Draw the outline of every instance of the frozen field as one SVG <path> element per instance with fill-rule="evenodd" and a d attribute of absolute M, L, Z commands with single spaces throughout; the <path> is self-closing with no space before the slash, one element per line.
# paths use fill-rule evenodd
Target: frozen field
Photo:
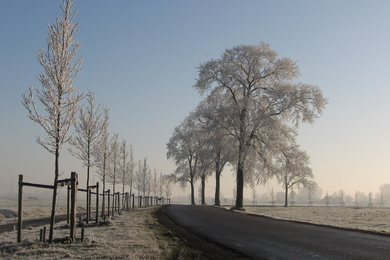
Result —
<path fill-rule="evenodd" d="M 51 212 L 51 200 L 23 200 L 23 214 L 22 216 L 24 220 L 31 219 L 46 217 L 49 217 Z M 17 222 L 18 203 L 17 199 L 0 199 L 0 225 L 11 222 Z M 66 214 L 66 200 L 57 200 L 56 214 Z M 79 206 L 78 209 L 79 211 L 83 211 L 85 209 Z"/>
<path fill-rule="evenodd" d="M 364 208 L 342 207 L 262 207 L 247 207 L 245 212 L 254 213 L 278 219 L 291 220 L 339 227 L 346 228 L 377 232 L 378 233 L 385 233 L 390 235 L 390 208 Z"/>

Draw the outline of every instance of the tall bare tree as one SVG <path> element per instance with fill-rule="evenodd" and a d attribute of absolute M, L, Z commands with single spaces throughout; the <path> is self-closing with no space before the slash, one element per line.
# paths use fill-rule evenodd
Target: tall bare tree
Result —
<path fill-rule="evenodd" d="M 152 191 L 154 198 L 157 194 L 158 184 L 157 171 L 155 168 L 153 174 L 151 177 L 150 188 L 151 186 L 151 193 Z"/>
<path fill-rule="evenodd" d="M 85 95 L 79 93 L 73 83 L 81 68 L 82 57 L 78 59 L 74 62 L 80 44 L 76 41 L 76 36 L 78 24 L 73 22 L 77 12 L 73 11 L 74 4 L 72 0 L 65 0 L 61 8 L 63 13 L 62 17 L 56 16 L 56 23 L 49 26 L 49 32 L 47 42 L 48 45 L 46 50 L 42 49 L 36 52 L 38 60 L 44 71 L 37 77 L 42 86 L 42 90 L 34 90 L 32 86 L 23 96 L 22 103 L 29 113 L 29 118 L 40 125 L 41 125 L 48 137 L 42 139 L 39 135 L 36 139 L 38 143 L 55 156 L 54 185 L 49 237 L 49 241 L 53 241 L 53 232 L 55 213 L 57 190 L 56 185 L 59 175 L 59 160 L 61 151 L 64 144 L 69 141 L 70 137 L 69 131 L 77 117 L 76 116 L 80 108 L 79 103 Z M 39 108 L 34 98 L 34 92 L 44 109 L 44 113 L 39 112 Z"/>
<path fill-rule="evenodd" d="M 102 186 L 103 190 L 102 211 L 102 216 L 104 216 L 105 202 L 105 194 L 104 192 L 106 189 L 107 176 L 109 171 L 109 164 L 111 155 L 110 138 L 108 130 L 109 122 L 108 123 L 109 117 L 109 112 L 108 108 L 104 108 L 104 120 L 106 123 L 102 132 L 102 136 L 100 140 L 100 144 L 99 148 L 95 154 L 94 155 L 96 158 L 96 165 L 98 170 L 97 172 L 103 184 Z"/>
<path fill-rule="evenodd" d="M 89 92 L 87 98 L 87 105 L 80 109 L 78 119 L 74 125 L 76 133 L 70 140 L 69 143 L 73 146 L 69 150 L 72 155 L 83 162 L 83 166 L 87 168 L 86 182 L 87 190 L 90 185 L 90 169 L 96 165 L 96 156 L 94 156 L 99 150 L 102 144 L 101 139 L 105 130 L 108 118 L 104 116 L 104 109 L 101 104 L 95 104 L 94 92 Z M 87 219 L 90 215 L 89 208 L 90 210 L 89 195 L 87 191 Z"/>
<path fill-rule="evenodd" d="M 308 84 L 298 83 L 294 81 L 299 75 L 299 69 L 295 62 L 287 58 L 279 58 L 277 52 L 271 49 L 268 44 L 261 43 L 260 45 L 241 45 L 225 50 L 219 59 L 207 61 L 199 66 L 199 75 L 194 87 L 202 94 L 209 93 L 209 97 L 217 95 L 224 101 L 223 105 L 228 113 L 217 115 L 214 119 L 220 126 L 228 131 L 235 140 L 236 160 L 235 164 L 236 170 L 237 195 L 235 209 L 243 209 L 243 198 L 244 182 L 247 175 L 254 174 L 258 169 L 259 163 L 262 168 L 266 153 L 273 150 L 273 142 L 278 135 L 282 136 L 292 123 L 296 128 L 300 122 L 313 122 L 321 113 L 326 103 L 321 91 L 318 87 Z"/>
<path fill-rule="evenodd" d="M 163 190 L 164 195 L 166 199 L 170 198 L 170 197 L 172 194 L 172 185 L 175 181 L 176 177 L 175 174 L 169 174 L 171 175 L 166 175 L 162 176 Z"/>
<path fill-rule="evenodd" d="M 143 197 L 145 197 L 148 192 L 149 192 L 150 188 L 150 173 L 151 175 L 150 167 L 147 162 L 148 157 L 144 157 L 143 162 L 141 169 L 140 176 L 141 184 L 141 188 Z"/>
<path fill-rule="evenodd" d="M 137 191 L 137 195 L 140 196 L 141 194 L 142 189 L 143 185 L 143 178 L 142 161 L 138 159 L 137 168 L 135 179 L 135 188 Z"/>
<path fill-rule="evenodd" d="M 115 133 L 112 137 L 110 141 L 110 149 L 111 154 L 109 162 L 109 172 L 108 176 L 113 188 L 113 194 L 115 194 L 116 190 L 116 184 L 118 184 L 118 180 L 119 178 L 118 173 L 119 169 L 120 151 L 120 146 L 118 138 L 119 138 L 119 134 Z"/>
<path fill-rule="evenodd" d="M 129 187 L 129 194 L 132 195 L 133 193 L 134 184 L 135 180 L 135 167 L 136 167 L 134 159 L 133 148 L 131 144 L 130 143 L 129 150 L 129 159 L 127 163 L 128 165 L 127 164 L 128 173 L 127 184 Z"/>
<path fill-rule="evenodd" d="M 122 203 L 124 209 L 125 193 L 125 186 L 128 182 L 129 176 L 128 174 L 129 170 L 129 162 L 128 164 L 129 156 L 129 150 L 127 145 L 126 140 L 122 139 L 122 141 L 120 145 L 120 158 L 119 162 L 120 172 L 120 176 L 119 180 L 121 181 L 122 185 Z"/>
<path fill-rule="evenodd" d="M 160 171 L 160 174 L 158 182 L 158 196 L 161 197 L 163 196 L 163 187 L 164 183 L 162 171 Z"/>

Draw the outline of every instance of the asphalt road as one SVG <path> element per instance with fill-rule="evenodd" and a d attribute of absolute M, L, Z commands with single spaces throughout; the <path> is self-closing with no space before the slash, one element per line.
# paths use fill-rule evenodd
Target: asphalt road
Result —
<path fill-rule="evenodd" d="M 253 259 L 371 259 L 390 259 L 390 237 L 318 226 L 278 220 L 274 220 L 269 218 L 234 212 L 219 208 L 208 206 L 182 205 L 170 205 L 167 209 L 166 214 L 179 225 L 185 228 L 190 232 L 222 245 L 233 249 Z"/>

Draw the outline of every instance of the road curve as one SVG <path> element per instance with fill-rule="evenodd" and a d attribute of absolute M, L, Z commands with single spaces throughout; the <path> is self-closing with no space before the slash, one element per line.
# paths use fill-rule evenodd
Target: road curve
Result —
<path fill-rule="evenodd" d="M 264 217 L 234 212 L 219 208 L 208 206 L 182 205 L 170 205 L 165 213 L 174 221 L 191 232 L 217 243 L 235 250 L 254 259 L 371 259 L 390 259 L 390 237 L 382 236 L 318 226 L 271 219 Z"/>

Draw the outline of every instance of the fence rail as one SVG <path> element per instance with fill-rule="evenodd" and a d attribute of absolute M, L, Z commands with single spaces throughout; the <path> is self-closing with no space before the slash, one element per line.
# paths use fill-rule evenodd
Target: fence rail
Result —
<path fill-rule="evenodd" d="M 86 209 L 87 209 L 85 221 L 87 225 L 91 219 L 92 211 L 91 203 L 92 195 L 95 195 L 95 202 L 96 202 L 94 211 L 95 215 L 95 222 L 99 224 L 99 220 L 107 221 L 106 219 L 114 216 L 124 211 L 151 206 L 156 206 L 166 204 L 170 204 L 170 198 L 167 198 L 155 196 L 145 196 L 119 192 L 111 193 L 110 189 L 108 189 L 99 193 L 99 181 L 96 185 L 88 186 L 87 189 L 78 188 L 78 176 L 76 172 L 72 172 L 70 179 L 59 180 L 55 182 L 56 186 L 63 186 L 67 185 L 67 223 L 70 224 L 70 239 L 73 244 L 76 240 L 76 215 L 77 211 L 76 206 L 78 192 L 87 192 Z M 54 185 L 49 185 L 26 182 L 23 181 L 23 175 L 19 175 L 18 213 L 17 238 L 17 242 L 21 242 L 22 234 L 21 235 L 22 227 L 23 195 L 23 187 L 28 186 L 37 188 L 54 189 Z M 40 241 L 45 241 L 45 233 L 43 229 L 40 234 Z M 101 204 L 99 199 L 100 195 L 102 197 Z M 96 192 L 91 190 L 96 188 Z M 136 199 L 138 203 L 134 203 Z"/>

